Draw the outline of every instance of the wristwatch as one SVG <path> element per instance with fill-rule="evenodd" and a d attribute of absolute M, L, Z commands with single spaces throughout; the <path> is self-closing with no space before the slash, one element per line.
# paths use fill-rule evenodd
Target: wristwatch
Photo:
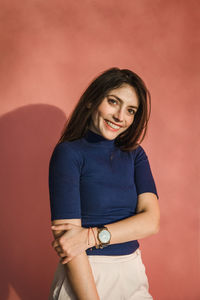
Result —
<path fill-rule="evenodd" d="M 98 249 L 100 248 L 101 249 L 109 245 L 111 238 L 111 234 L 108 229 L 107 227 L 103 226 L 99 227 L 97 227 L 97 236 L 99 243 L 100 244 L 95 247 Z"/>

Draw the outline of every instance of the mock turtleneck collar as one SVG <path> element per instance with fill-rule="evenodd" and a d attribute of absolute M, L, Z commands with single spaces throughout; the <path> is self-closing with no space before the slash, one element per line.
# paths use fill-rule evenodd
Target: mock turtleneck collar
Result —
<path fill-rule="evenodd" d="M 104 137 L 103 136 L 96 133 L 95 133 L 89 129 L 88 129 L 84 137 L 87 141 L 88 142 L 92 145 L 100 146 L 105 147 L 111 148 L 114 147 L 115 143 L 115 139 L 111 140 L 109 140 Z"/>

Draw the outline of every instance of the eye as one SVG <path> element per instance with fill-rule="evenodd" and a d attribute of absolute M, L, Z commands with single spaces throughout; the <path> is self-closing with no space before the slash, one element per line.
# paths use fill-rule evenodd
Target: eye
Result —
<path fill-rule="evenodd" d="M 134 115 L 135 115 L 136 111 L 132 109 L 128 109 L 129 114 Z"/>
<path fill-rule="evenodd" d="M 117 100 L 112 98 L 108 98 L 108 103 L 115 104 L 117 104 Z"/>

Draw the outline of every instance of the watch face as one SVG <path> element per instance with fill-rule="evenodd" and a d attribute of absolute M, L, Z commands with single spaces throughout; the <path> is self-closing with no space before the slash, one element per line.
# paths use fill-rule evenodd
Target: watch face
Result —
<path fill-rule="evenodd" d="M 110 235 L 109 231 L 108 231 L 105 229 L 103 230 L 99 233 L 99 238 L 102 243 L 108 243 L 110 239 Z"/>

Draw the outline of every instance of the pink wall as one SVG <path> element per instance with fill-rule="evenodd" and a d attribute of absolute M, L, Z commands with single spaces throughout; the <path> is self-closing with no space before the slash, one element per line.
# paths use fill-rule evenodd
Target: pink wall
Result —
<path fill-rule="evenodd" d="M 1 228 L 0 232 L 1 244 L 1 275 L 0 300 L 43 300 L 47 298 L 49 288 L 57 262 L 57 257 L 50 245 L 52 238 L 50 230 L 50 213 L 48 193 L 48 164 L 51 152 L 68 115 L 85 87 L 98 73 L 109 67 L 116 66 L 133 69 L 144 78 L 152 94 L 152 113 L 148 135 L 143 145 L 148 154 L 160 197 L 159 201 L 161 210 L 161 228 L 159 234 L 141 241 L 141 247 L 150 285 L 150 289 L 156 300 L 195 300 L 200 299 L 198 287 L 198 218 L 199 200 L 197 193 L 199 175 L 198 171 L 199 137 L 198 111 L 199 107 L 198 78 L 199 55 L 198 13 L 200 8 L 199 1 L 180 1 L 118 0 L 84 1 L 62 0 L 34 1 L 0 0 L 0 105 L 1 115 L 0 124 L 1 156 Z"/>

